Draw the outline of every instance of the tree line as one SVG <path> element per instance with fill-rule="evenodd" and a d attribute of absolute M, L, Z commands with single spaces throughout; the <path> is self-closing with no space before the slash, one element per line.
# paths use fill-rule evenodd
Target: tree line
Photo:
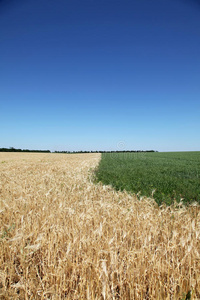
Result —
<path fill-rule="evenodd" d="M 143 153 L 150 152 L 157 152 L 159 151 L 151 150 L 115 150 L 117 151 L 113 150 L 109 151 L 105 150 L 98 150 L 96 151 L 55 151 L 52 153 L 69 153 L 67 154 L 74 153 L 78 153 L 76 154 L 81 153 L 138 153 L 145 152 Z"/>
<path fill-rule="evenodd" d="M 0 152 L 30 152 L 45 153 L 51 153 L 51 151 L 49 150 L 37 150 L 21 149 L 17 149 L 13 147 L 9 147 L 11 148 L 0 148 Z"/>
<path fill-rule="evenodd" d="M 95 151 L 55 151 L 51 152 L 50 150 L 37 150 L 21 149 L 17 149 L 13 147 L 9 147 L 11 148 L 0 148 L 0 152 L 28 152 L 45 153 L 63 153 L 70 154 L 77 153 L 75 154 L 82 153 L 130 153 L 151 152 L 157 152 L 159 151 L 151 150 L 128 150 L 106 151 L 107 150 L 103 151 L 99 150 Z"/>

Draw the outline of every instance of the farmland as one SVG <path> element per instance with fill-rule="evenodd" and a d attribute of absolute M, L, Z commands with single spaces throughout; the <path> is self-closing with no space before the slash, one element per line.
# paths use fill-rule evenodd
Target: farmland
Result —
<path fill-rule="evenodd" d="M 63 154 L 41 153 L 2 153 L 0 155 L 0 299 L 133 299 L 200 299 L 200 209 L 197 204 L 187 205 L 159 206 L 152 198 L 142 197 L 138 201 L 138 197 L 125 191 L 117 191 L 110 186 L 93 182 L 94 177 L 93 173 L 100 161 L 101 154 Z M 194 155 L 193 160 L 197 162 Z"/>
<path fill-rule="evenodd" d="M 144 196 L 152 197 L 152 195 L 159 205 L 163 203 L 172 204 L 175 200 L 179 203 L 181 199 L 184 203 L 191 203 L 195 201 L 200 203 L 200 152 L 170 152 L 168 153 L 119 153 L 103 154 L 101 162 L 97 171 L 96 170 L 97 179 L 105 184 L 110 184 L 118 190 L 125 190 Z"/>

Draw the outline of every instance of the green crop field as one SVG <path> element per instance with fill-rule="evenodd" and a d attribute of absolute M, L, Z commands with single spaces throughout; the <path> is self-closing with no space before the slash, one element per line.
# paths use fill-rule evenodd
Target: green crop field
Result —
<path fill-rule="evenodd" d="M 185 203 L 191 203 L 195 201 L 200 203 L 200 152 L 159 152 L 145 153 L 147 152 L 135 153 L 126 152 L 122 153 L 103 153 L 98 169 L 96 171 L 96 180 L 108 185 L 112 185 L 116 190 L 125 190 L 142 196 L 153 197 L 160 206 L 163 202 L 168 205 L 172 204 L 175 199 L 178 203 L 181 199 Z"/>

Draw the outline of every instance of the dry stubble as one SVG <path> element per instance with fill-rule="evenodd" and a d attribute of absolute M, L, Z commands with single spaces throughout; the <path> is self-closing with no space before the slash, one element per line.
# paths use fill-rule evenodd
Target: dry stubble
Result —
<path fill-rule="evenodd" d="M 0 153 L 0 299 L 184 299 L 184 294 L 191 290 L 193 299 L 200 299 L 200 210 L 198 206 L 182 207 L 164 207 L 158 208 L 153 200 L 145 199 L 138 200 L 127 193 L 117 192 L 108 186 L 96 185 L 91 180 L 91 170 L 95 168 L 100 159 L 100 154 L 38 154 Z"/>

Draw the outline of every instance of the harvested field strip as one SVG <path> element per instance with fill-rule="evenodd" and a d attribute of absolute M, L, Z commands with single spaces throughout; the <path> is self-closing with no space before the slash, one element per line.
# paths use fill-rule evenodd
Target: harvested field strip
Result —
<path fill-rule="evenodd" d="M 185 299 L 187 293 L 191 295 L 191 299 L 200 299 L 200 211 L 199 206 L 180 207 L 164 206 L 159 207 L 153 200 L 147 198 L 137 199 L 125 192 L 116 192 L 111 187 L 93 183 L 91 170 L 96 167 L 100 159 L 100 154 L 76 154 L 78 155 L 0 153 L 0 179 L 0 299 Z"/>

